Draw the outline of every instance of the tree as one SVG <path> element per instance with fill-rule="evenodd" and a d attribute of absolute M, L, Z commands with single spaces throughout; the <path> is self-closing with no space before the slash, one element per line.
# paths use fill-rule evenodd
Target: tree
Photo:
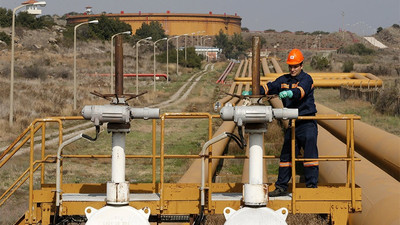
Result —
<path fill-rule="evenodd" d="M 97 37 L 101 40 L 110 40 L 112 36 L 113 35 L 120 32 L 131 31 L 132 31 L 132 29 L 130 25 L 124 22 L 119 20 L 118 18 L 116 19 L 110 18 L 104 15 L 101 15 L 99 19 L 98 17 L 99 23 L 94 26 L 89 26 L 90 28 L 89 37 L 87 38 L 91 38 L 91 34 Z"/>
<path fill-rule="evenodd" d="M 184 59 L 184 50 L 180 50 L 179 53 L 179 65 L 194 68 L 200 68 L 201 66 L 201 61 L 203 60 L 203 56 L 196 54 L 195 49 L 194 47 L 190 47 L 188 48 L 187 49 L 187 60 Z M 157 61 L 161 63 L 166 63 L 167 56 L 166 52 L 164 52 L 156 56 Z M 176 51 L 170 51 L 168 55 L 169 59 L 169 63 L 176 63 Z"/>
<path fill-rule="evenodd" d="M 0 8 L 0 27 L 10 27 L 12 24 L 12 10 L 8 9 L 8 10 L 5 8 Z"/>
<path fill-rule="evenodd" d="M 378 27 L 377 30 L 376 34 L 377 33 L 379 33 L 384 29 L 382 27 Z"/>
<path fill-rule="evenodd" d="M 235 33 L 234 34 L 231 39 L 231 44 L 233 48 L 232 54 L 230 58 L 237 58 L 241 55 L 245 54 L 245 51 L 252 46 L 251 45 L 249 42 L 244 41 L 243 37 L 239 34 Z"/>
<path fill-rule="evenodd" d="M 161 23 L 157 21 L 151 21 L 150 24 L 144 23 L 142 23 L 141 27 L 136 30 L 135 35 L 138 39 L 144 39 L 142 38 L 152 37 L 152 40 L 156 41 L 157 40 L 167 37 Z"/>
<path fill-rule="evenodd" d="M 216 46 L 217 47 L 223 49 L 227 47 L 229 43 L 229 41 L 228 37 L 222 30 L 222 28 L 219 32 L 219 34 L 215 36 L 215 40 L 214 42 Z"/>
<path fill-rule="evenodd" d="M 233 48 L 230 42 L 229 41 L 228 35 L 225 34 L 221 29 L 219 32 L 219 34 L 215 36 L 215 40 L 214 42 L 216 47 L 222 49 L 222 54 L 224 54 L 229 59 L 232 53 Z"/>

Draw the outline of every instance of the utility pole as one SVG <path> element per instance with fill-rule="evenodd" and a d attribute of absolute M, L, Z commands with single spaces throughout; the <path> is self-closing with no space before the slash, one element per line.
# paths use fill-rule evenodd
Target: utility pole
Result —
<path fill-rule="evenodd" d="M 344 28 L 344 16 L 345 14 L 343 10 L 341 14 L 342 16 L 342 38 L 344 41 L 344 31 L 345 33 Z"/>

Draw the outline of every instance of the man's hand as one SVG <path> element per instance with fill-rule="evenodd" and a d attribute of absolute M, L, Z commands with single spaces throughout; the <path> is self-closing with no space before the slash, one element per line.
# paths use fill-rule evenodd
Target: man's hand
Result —
<path fill-rule="evenodd" d="M 283 91 L 279 93 L 279 97 L 280 99 L 287 98 L 292 98 L 293 96 L 293 92 L 290 90 L 286 91 Z"/>
<path fill-rule="evenodd" d="M 243 91 L 242 94 L 244 96 L 252 95 L 252 91 Z"/>

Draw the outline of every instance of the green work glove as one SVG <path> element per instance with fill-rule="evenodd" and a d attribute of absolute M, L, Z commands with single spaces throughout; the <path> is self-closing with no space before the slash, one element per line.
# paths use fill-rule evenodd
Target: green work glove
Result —
<path fill-rule="evenodd" d="M 252 91 L 243 91 L 242 94 L 244 96 L 248 95 L 252 95 Z"/>
<path fill-rule="evenodd" d="M 292 98 L 293 96 L 293 92 L 290 90 L 286 91 L 283 91 L 279 93 L 279 97 L 280 99 L 287 98 Z"/>

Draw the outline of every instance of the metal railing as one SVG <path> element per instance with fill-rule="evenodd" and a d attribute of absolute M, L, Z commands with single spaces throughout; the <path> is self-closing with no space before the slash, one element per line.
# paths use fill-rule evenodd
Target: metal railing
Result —
<path fill-rule="evenodd" d="M 30 166 L 22 174 L 0 197 L 0 207 L 4 204 L 9 197 L 25 182 L 29 179 L 29 199 L 28 220 L 32 224 L 33 212 L 33 189 L 34 173 L 41 167 L 40 178 L 40 182 L 42 186 L 45 182 L 45 163 L 55 163 L 57 155 L 46 155 L 45 151 L 46 123 L 58 123 L 58 147 L 63 143 L 63 121 L 68 120 L 83 120 L 83 117 L 50 117 L 52 118 L 39 119 L 35 120 L 0 156 L 0 168 L 9 161 L 12 156 L 25 144 L 30 140 L 30 147 L 29 156 Z M 212 187 L 212 160 L 217 159 L 244 159 L 248 156 L 242 156 L 228 155 L 220 156 L 212 154 L 212 146 L 208 147 L 207 154 L 191 155 L 166 154 L 164 145 L 165 139 L 165 121 L 168 119 L 208 119 L 208 140 L 212 139 L 213 119 L 221 117 L 218 115 L 212 115 L 208 113 L 165 113 L 160 116 L 160 153 L 157 155 L 157 127 L 156 120 L 152 120 L 152 153 L 149 155 L 125 155 L 129 159 L 143 158 L 152 159 L 152 178 L 153 192 L 156 192 L 157 180 L 156 174 L 157 170 L 156 160 L 160 160 L 160 187 L 159 194 L 160 194 L 159 207 L 162 212 L 165 202 L 164 195 L 165 159 L 178 158 L 207 160 L 208 170 L 208 179 L 205 185 L 208 197 L 207 208 L 211 210 L 212 200 L 211 196 L 213 192 Z M 321 156 L 317 159 L 295 158 L 294 138 L 295 126 L 295 120 L 292 120 L 292 177 L 295 177 L 295 162 L 300 161 L 347 161 L 347 176 L 346 187 L 351 187 L 351 207 L 355 208 L 355 161 L 359 161 L 354 155 L 354 120 L 359 120 L 361 117 L 354 115 L 319 115 L 317 116 L 300 116 L 298 120 L 317 120 L 321 119 L 328 120 L 347 120 L 346 131 L 347 136 L 346 147 L 346 155 L 340 156 Z M 35 144 L 34 135 L 41 130 L 41 159 L 34 161 L 34 147 Z M 73 158 L 111 158 L 111 155 L 70 155 L 64 154 L 60 159 Z M 292 183 L 292 209 L 295 209 L 296 201 L 296 182 Z M 264 159 L 275 159 L 279 157 L 269 155 L 264 157 Z M 61 165 L 60 172 L 61 185 L 63 171 Z"/>

